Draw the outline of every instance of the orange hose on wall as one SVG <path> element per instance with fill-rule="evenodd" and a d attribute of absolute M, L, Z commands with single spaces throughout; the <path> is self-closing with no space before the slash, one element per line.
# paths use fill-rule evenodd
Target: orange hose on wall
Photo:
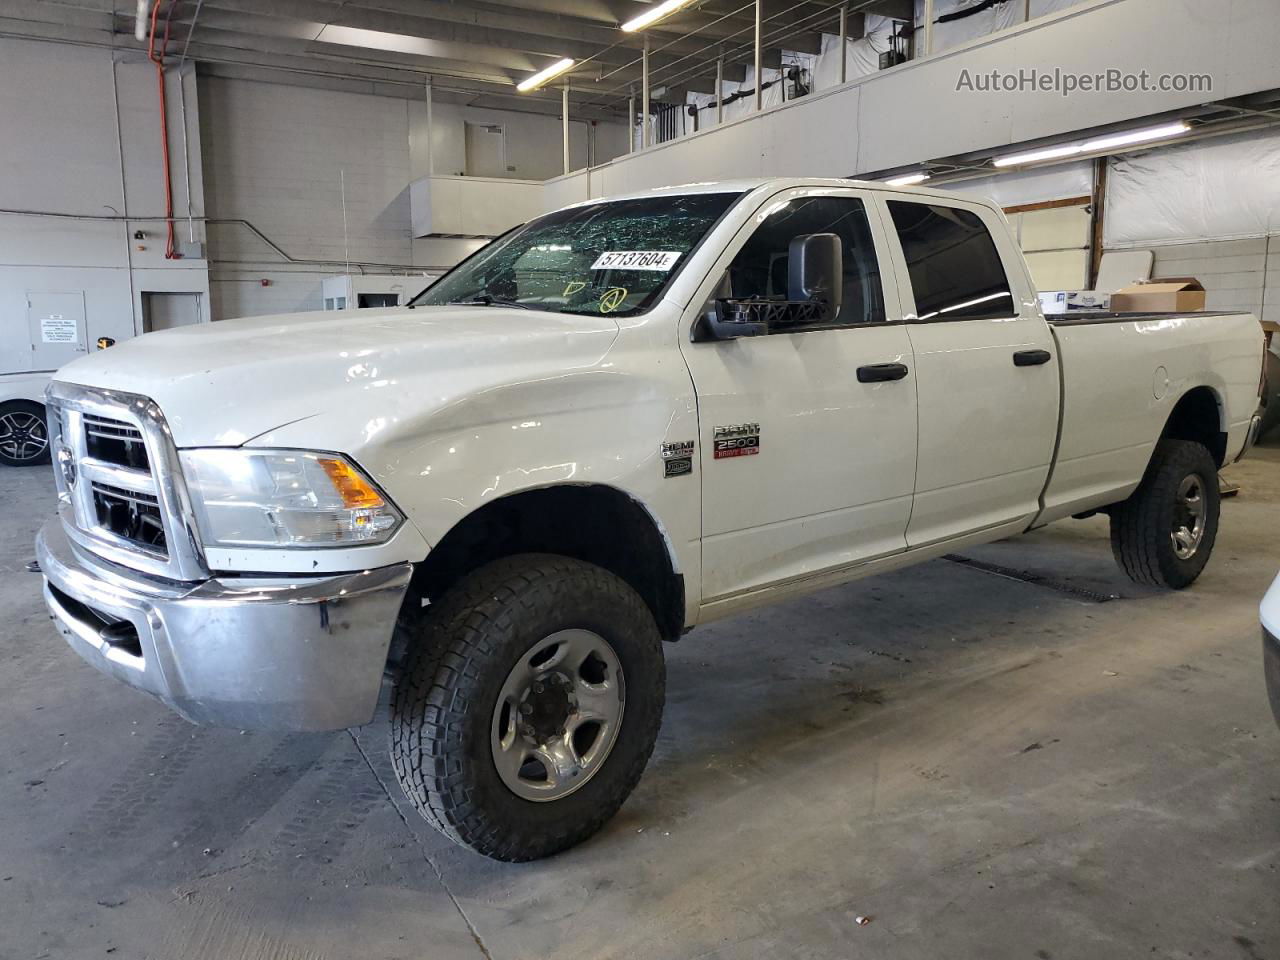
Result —
<path fill-rule="evenodd" d="M 166 0 L 156 0 L 152 9 L 148 50 L 148 58 L 156 65 L 159 100 L 160 135 L 162 148 L 166 231 L 166 259 L 177 259 L 181 256 L 176 250 L 171 177 L 171 172 L 164 73 L 164 60 L 170 36 L 170 20 L 175 0 L 169 0 L 161 46 L 156 51 L 156 38 L 159 12 Z"/>

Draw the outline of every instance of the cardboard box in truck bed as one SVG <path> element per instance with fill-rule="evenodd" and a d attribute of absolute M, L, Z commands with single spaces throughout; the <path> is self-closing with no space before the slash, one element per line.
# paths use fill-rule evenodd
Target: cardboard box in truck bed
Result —
<path fill-rule="evenodd" d="M 1194 278 L 1160 278 L 1148 282 L 1136 284 L 1123 288 L 1112 295 L 1110 309 L 1114 312 L 1189 312 L 1205 310 L 1206 296 L 1203 286 Z"/>

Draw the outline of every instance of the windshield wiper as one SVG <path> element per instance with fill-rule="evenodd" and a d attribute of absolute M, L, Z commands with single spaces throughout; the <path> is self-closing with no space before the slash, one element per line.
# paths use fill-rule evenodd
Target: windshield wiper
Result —
<path fill-rule="evenodd" d="M 471 299 L 448 301 L 449 305 L 468 305 L 514 307 L 529 310 L 534 308 L 530 305 L 518 301 L 493 297 L 487 294 L 479 294 Z"/>

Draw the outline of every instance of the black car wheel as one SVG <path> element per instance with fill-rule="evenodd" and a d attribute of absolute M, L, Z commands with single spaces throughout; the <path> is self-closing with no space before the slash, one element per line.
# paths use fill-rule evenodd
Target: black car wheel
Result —
<path fill-rule="evenodd" d="M 11 401 L 0 406 L 0 463 L 10 466 L 23 466 L 50 463 L 46 412 L 43 405 L 32 401 Z"/>

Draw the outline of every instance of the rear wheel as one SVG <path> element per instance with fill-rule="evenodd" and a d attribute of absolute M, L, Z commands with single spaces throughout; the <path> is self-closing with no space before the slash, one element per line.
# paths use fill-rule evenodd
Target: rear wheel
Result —
<path fill-rule="evenodd" d="M 0 463 L 11 466 L 23 466 L 49 463 L 50 459 L 45 408 L 42 404 L 21 400 L 0 404 Z"/>
<path fill-rule="evenodd" d="M 1129 499 L 1111 509 L 1111 542 L 1117 562 L 1130 578 L 1142 584 L 1180 589 L 1189 585 L 1200 575 L 1212 552 L 1218 528 L 1220 505 L 1216 464 L 1207 447 L 1197 442 L 1164 439 L 1157 447 L 1142 483 Z"/>
<path fill-rule="evenodd" d="M 401 626 L 409 650 L 392 702 L 391 753 L 397 777 L 408 798 L 425 818 L 451 839 L 494 859 L 516 861 L 540 858 L 573 846 L 596 832 L 616 812 L 638 781 L 656 740 L 664 698 L 665 678 L 659 631 L 645 602 L 623 581 L 597 566 L 559 556 L 528 554 L 499 560 L 463 578 L 437 603 L 406 615 Z"/>

